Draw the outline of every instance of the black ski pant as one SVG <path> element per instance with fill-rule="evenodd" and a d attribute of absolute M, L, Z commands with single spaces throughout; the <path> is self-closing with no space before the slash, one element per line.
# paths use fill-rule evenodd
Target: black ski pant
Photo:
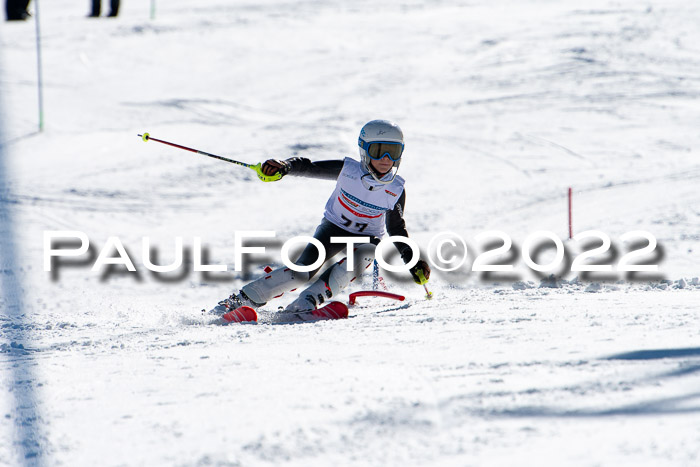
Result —
<path fill-rule="evenodd" d="M 101 0 L 92 0 L 92 11 L 90 15 L 92 17 L 99 17 L 101 13 Z M 120 4 L 120 0 L 110 0 L 110 12 L 108 16 L 112 17 L 116 17 L 118 14 Z"/>
<path fill-rule="evenodd" d="M 325 249 L 326 253 L 326 259 L 331 258 L 347 247 L 345 243 L 331 243 L 331 237 L 367 237 L 368 235 L 353 233 L 347 231 L 324 218 L 314 233 L 314 237 L 321 242 Z M 312 244 L 308 244 L 303 251 L 298 260 L 294 264 L 306 266 L 313 264 L 319 259 L 319 250 Z M 376 245 L 380 242 L 379 238 L 370 235 L 370 243 Z M 320 268 L 309 272 L 309 279 L 311 279 L 318 271 Z"/>
<path fill-rule="evenodd" d="M 6 18 L 8 21 L 13 20 L 24 20 L 28 15 L 27 10 L 30 0 L 6 0 L 6 6 L 5 4 L 6 14 Z"/>

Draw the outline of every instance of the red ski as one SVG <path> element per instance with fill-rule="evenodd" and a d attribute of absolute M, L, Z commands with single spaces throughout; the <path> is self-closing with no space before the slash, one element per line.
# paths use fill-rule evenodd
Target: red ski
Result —
<path fill-rule="evenodd" d="M 348 307 L 344 303 L 337 301 L 333 301 L 322 307 L 312 311 L 311 314 L 318 319 L 340 319 L 348 317 L 349 311 Z"/>
<path fill-rule="evenodd" d="M 247 322 L 257 322 L 257 315 L 256 311 L 252 308 L 247 306 L 243 306 L 228 312 L 222 315 L 223 319 L 228 322 L 236 322 L 240 323 Z"/>
<path fill-rule="evenodd" d="M 404 301 L 405 297 L 404 296 L 392 293 L 373 290 L 374 291 L 359 291 L 349 294 L 349 305 L 355 305 L 357 297 L 363 297 L 370 296 L 388 298 L 400 301 Z"/>
<path fill-rule="evenodd" d="M 296 320 L 305 321 L 311 321 L 333 319 L 340 319 L 347 318 L 349 314 L 348 308 L 344 303 L 337 301 L 333 301 L 322 307 L 311 311 L 302 312 L 284 313 L 277 314 L 277 318 L 282 318 L 286 315 L 294 316 Z M 257 322 L 257 313 L 252 307 L 243 306 L 228 312 L 221 316 L 223 320 L 232 323 L 244 323 Z"/>
<path fill-rule="evenodd" d="M 333 319 L 342 319 L 348 317 L 348 308 L 343 302 L 333 301 L 320 308 L 313 310 L 298 312 L 282 312 L 274 314 L 272 319 L 275 324 L 286 324 L 300 322 L 310 322 Z"/>

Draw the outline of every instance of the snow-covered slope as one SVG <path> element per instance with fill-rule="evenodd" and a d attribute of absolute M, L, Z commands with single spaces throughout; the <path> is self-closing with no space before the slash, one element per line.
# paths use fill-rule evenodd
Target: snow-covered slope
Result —
<path fill-rule="evenodd" d="M 61 0 L 40 3 L 46 130 L 37 133 L 35 20 L 0 26 L 0 85 L 3 162 L 0 180 L 3 293 L 0 320 L 0 464 L 93 465 L 600 465 L 693 465 L 698 459 L 700 326 L 697 309 L 700 269 L 700 138 L 696 122 L 700 120 L 700 7 L 690 2 L 526 2 L 310 1 L 230 2 L 215 0 L 157 2 L 155 19 L 150 18 L 150 2 L 124 2 L 118 19 L 86 19 L 87 5 Z M 466 238 L 471 256 L 459 272 L 435 273 L 429 285 L 436 299 L 425 301 L 422 287 L 386 274 L 390 289 L 408 296 L 403 304 L 365 298 L 347 320 L 295 325 L 217 326 L 200 313 L 280 259 L 275 244 L 244 271 L 203 275 L 188 264 L 176 273 L 154 275 L 142 265 L 142 237 L 150 237 L 162 263 L 172 260 L 175 237 L 181 237 L 191 256 L 195 237 L 201 237 L 211 263 L 233 265 L 235 230 L 275 230 L 279 241 L 314 232 L 333 183 L 288 177 L 278 183 L 259 183 L 250 170 L 137 138 L 139 132 L 249 163 L 297 155 L 317 160 L 355 156 L 358 128 L 375 117 L 397 120 L 407 137 L 400 173 L 406 178 L 408 231 L 424 250 L 437 233 L 450 230 Z M 468 269 L 485 246 L 474 238 L 485 230 L 501 230 L 512 238 L 518 253 L 528 235 L 544 229 L 568 238 L 567 188 L 573 187 L 573 233 L 596 229 L 609 235 L 620 256 L 629 247 L 619 239 L 626 231 L 647 230 L 658 240 L 660 274 L 585 276 L 563 270 L 557 282 L 543 281 L 515 255 L 516 276 L 483 276 Z M 92 257 L 52 273 L 43 271 L 43 233 L 48 230 L 77 230 L 89 235 Z M 112 235 L 122 240 L 139 273 L 89 271 L 96 256 Z M 290 300 L 287 295 L 265 308 L 263 316 Z M 580 246 L 567 240 L 566 246 L 575 257 Z"/>

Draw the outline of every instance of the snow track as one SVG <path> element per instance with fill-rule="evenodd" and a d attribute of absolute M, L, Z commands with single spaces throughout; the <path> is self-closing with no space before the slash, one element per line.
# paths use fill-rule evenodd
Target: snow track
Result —
<path fill-rule="evenodd" d="M 196 320 L 195 313 L 154 304 L 147 312 L 122 312 L 110 307 L 87 314 L 70 313 L 59 305 L 51 315 L 65 319 L 51 324 L 22 326 L 3 319 L 2 334 L 11 340 L 31 332 L 34 348 L 19 348 L 20 343 L 3 344 L 0 355 L 3 366 L 38 364 L 41 370 L 32 382 L 42 400 L 37 407 L 60 438 L 47 437 L 51 456 L 59 462 L 89 464 L 107 458 L 114 465 L 138 460 L 159 463 L 172 459 L 183 465 L 234 463 L 325 464 L 329 458 L 351 464 L 410 463 L 515 462 L 522 454 L 572 463 L 600 462 L 686 463 L 698 455 L 694 422 L 700 412 L 700 350 L 697 346 L 698 315 L 692 304 L 698 287 L 657 289 L 641 285 L 605 287 L 593 294 L 576 285 L 516 290 L 511 287 L 465 291 L 437 290 L 433 302 L 413 297 L 408 305 L 380 301 L 351 308 L 352 319 L 276 326 L 258 325 L 209 326 L 207 319 Z M 597 450 L 586 454 L 577 447 L 595 441 Z M 111 435 L 109 439 L 93 438 L 94 429 Z M 154 452 L 153 445 L 170 446 L 162 453 Z M 571 449 L 552 449 L 552 442 Z"/>

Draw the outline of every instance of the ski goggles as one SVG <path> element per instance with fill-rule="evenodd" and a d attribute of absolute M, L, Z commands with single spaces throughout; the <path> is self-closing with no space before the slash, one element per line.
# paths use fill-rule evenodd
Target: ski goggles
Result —
<path fill-rule="evenodd" d="M 404 144 L 395 142 L 366 142 L 361 139 L 358 140 L 359 146 L 366 151 L 370 158 L 374 160 L 380 160 L 387 156 L 394 162 L 398 161 L 401 157 L 404 149 Z"/>

